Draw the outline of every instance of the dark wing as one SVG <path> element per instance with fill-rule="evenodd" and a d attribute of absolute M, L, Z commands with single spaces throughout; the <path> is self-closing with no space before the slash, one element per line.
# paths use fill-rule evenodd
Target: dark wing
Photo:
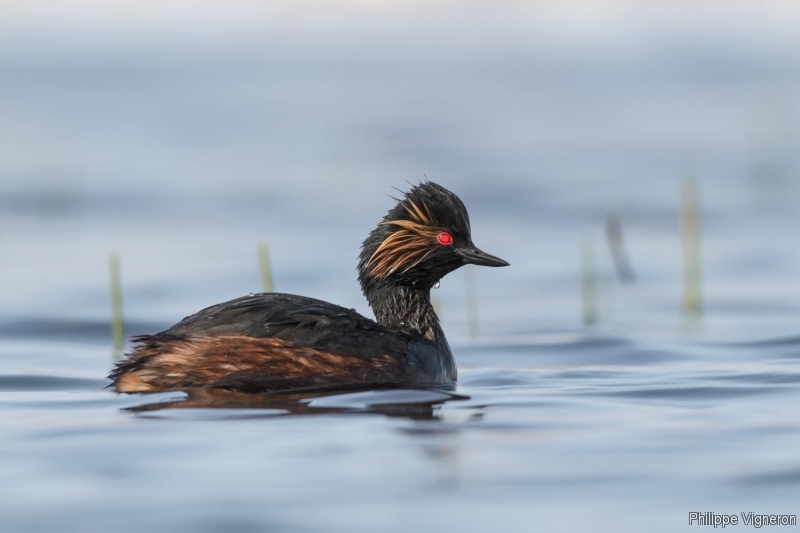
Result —
<path fill-rule="evenodd" d="M 162 333 L 167 335 L 193 337 L 242 336 L 256 338 L 273 338 L 286 341 L 292 345 L 365 359 L 388 354 L 400 356 L 406 353 L 408 344 L 407 338 L 383 327 L 353 310 L 308 297 L 277 293 L 262 293 L 239 298 L 207 308 L 186 318 Z"/>

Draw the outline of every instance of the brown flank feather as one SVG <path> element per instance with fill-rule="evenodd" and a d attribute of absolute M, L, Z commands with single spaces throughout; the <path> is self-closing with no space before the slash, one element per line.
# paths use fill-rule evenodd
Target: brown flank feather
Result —
<path fill-rule="evenodd" d="M 203 386 L 222 387 L 253 392 L 264 392 L 306 387 L 321 383 L 347 386 L 383 381 L 399 372 L 399 361 L 387 355 L 366 360 L 293 345 L 281 339 L 238 336 L 198 337 L 149 336 L 141 339 L 134 351 L 112 374 L 117 392 L 146 392 L 184 390 Z"/>

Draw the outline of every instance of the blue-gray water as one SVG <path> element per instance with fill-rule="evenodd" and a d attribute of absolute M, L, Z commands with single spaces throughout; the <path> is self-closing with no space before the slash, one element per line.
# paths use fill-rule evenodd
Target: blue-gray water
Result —
<path fill-rule="evenodd" d="M 689 512 L 800 514 L 800 166 L 798 124 L 800 57 L 790 15 L 762 19 L 728 9 L 697 18 L 641 9 L 619 19 L 507 3 L 441 4 L 439 8 L 310 4 L 275 16 L 201 12 L 195 24 L 183 16 L 150 19 L 131 8 L 116 18 L 89 1 L 85 17 L 0 10 L 0 374 L 0 531 L 680 531 L 688 526 Z M 182 408 L 182 393 L 119 397 L 104 389 L 111 362 L 108 255 L 121 256 L 126 335 L 156 332 L 204 306 L 259 290 L 255 243 L 268 242 L 277 290 L 326 299 L 370 314 L 356 284 L 354 268 L 360 242 L 393 202 L 388 196 L 425 176 L 456 191 L 470 210 L 476 245 L 511 262 L 506 269 L 475 269 L 480 335 L 470 338 L 464 271 L 449 275 L 434 294 L 460 369 L 456 392 L 375 390 L 251 408 Z M 680 314 L 683 264 L 678 217 L 681 185 L 695 179 L 702 195 L 703 316 L 692 320 Z M 581 243 L 594 243 L 599 324 L 589 330 L 582 325 Z M 608 214 L 618 215 L 637 282 L 616 282 L 603 228 Z M 173 408 L 130 412 L 125 408 L 177 400 Z"/>

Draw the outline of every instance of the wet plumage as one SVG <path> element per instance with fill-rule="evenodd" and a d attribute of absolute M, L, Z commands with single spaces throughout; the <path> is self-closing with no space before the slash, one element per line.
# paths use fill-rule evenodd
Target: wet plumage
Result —
<path fill-rule="evenodd" d="M 456 382 L 455 362 L 430 301 L 430 289 L 446 274 L 468 263 L 503 267 L 505 262 L 480 251 L 472 244 L 467 209 L 454 194 L 437 184 L 426 182 L 412 188 L 387 215 L 363 243 L 358 269 L 362 289 L 377 318 L 373 321 L 349 309 L 307 297 L 274 293 L 252 295 L 212 306 L 182 320 L 164 332 L 135 338 L 133 350 L 109 374 L 118 392 L 146 392 L 219 388 L 247 392 L 297 391 L 359 386 L 443 384 Z"/>

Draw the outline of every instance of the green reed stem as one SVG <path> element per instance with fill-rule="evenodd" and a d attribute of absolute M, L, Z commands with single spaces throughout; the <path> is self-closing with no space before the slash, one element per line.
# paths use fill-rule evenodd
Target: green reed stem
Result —
<path fill-rule="evenodd" d="M 699 189 L 696 183 L 692 181 L 685 181 L 682 190 L 682 204 L 680 220 L 681 224 L 684 259 L 684 277 L 683 312 L 687 315 L 697 315 L 702 313 L 700 237 L 700 198 Z"/>
<path fill-rule="evenodd" d="M 273 281 L 267 245 L 264 241 L 259 241 L 257 245 L 257 253 L 262 292 L 273 292 Z"/>
<path fill-rule="evenodd" d="M 584 326 L 592 326 L 596 324 L 598 320 L 597 291 L 596 283 L 597 275 L 596 271 L 594 241 L 590 236 L 584 236 L 582 243 L 582 290 L 583 312 L 583 320 Z"/>
<path fill-rule="evenodd" d="M 466 297 L 468 326 L 468 332 L 470 340 L 477 341 L 479 334 L 479 319 L 475 276 L 473 267 L 467 266 L 465 269 Z"/>
<path fill-rule="evenodd" d="M 114 359 L 119 359 L 123 353 L 124 343 L 122 296 L 120 268 L 120 263 L 118 254 L 112 253 L 109 257 L 109 266 L 112 320 L 111 323 L 112 345 L 112 355 Z"/>

